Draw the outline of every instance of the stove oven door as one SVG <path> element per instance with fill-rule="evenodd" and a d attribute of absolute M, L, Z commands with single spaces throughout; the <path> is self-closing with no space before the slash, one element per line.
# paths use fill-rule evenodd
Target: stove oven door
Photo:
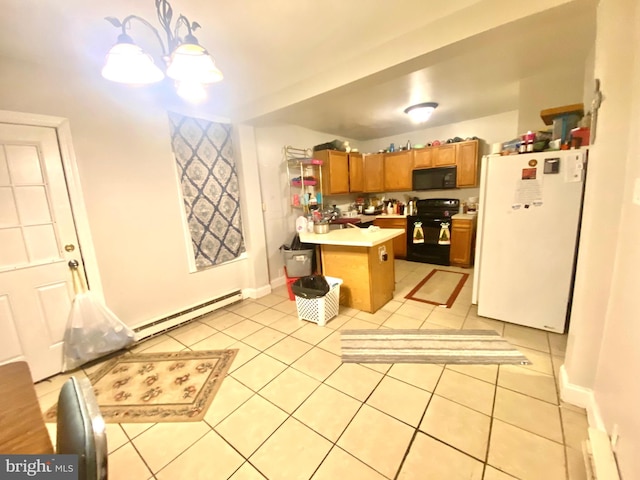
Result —
<path fill-rule="evenodd" d="M 440 265 L 450 265 L 449 257 L 450 251 L 450 245 L 445 245 L 439 244 L 439 240 L 441 232 L 441 223 L 447 223 L 451 224 L 451 218 L 432 218 L 420 216 L 407 216 L 407 260 Z M 417 232 L 418 224 L 423 232 Z M 450 233 L 450 224 L 448 228 Z"/>

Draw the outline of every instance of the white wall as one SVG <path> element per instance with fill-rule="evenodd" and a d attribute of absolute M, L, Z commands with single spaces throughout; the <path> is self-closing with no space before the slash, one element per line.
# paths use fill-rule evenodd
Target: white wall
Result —
<path fill-rule="evenodd" d="M 640 356 L 637 344 L 640 337 L 638 282 L 635 276 L 640 269 L 640 251 L 637 246 L 640 233 L 640 206 L 632 203 L 633 185 L 640 176 L 640 144 L 638 138 L 640 126 L 640 9 L 635 0 L 601 0 L 598 9 L 598 22 L 595 55 L 595 78 L 601 79 L 604 98 L 599 114 L 596 143 L 591 147 L 575 294 L 565 366 L 569 384 L 593 390 L 596 403 L 589 405 L 595 417 L 600 417 L 609 434 L 617 424 L 619 432 L 616 455 L 622 479 L 640 478 L 640 414 L 638 407 L 640 400 Z"/>
<path fill-rule="evenodd" d="M 92 83 L 84 83 L 68 78 L 62 73 L 0 59 L 0 109 L 69 118 L 78 167 L 106 301 L 110 308 L 128 325 L 137 326 L 245 287 L 246 278 L 253 277 L 253 272 L 266 271 L 265 257 L 255 256 L 251 250 L 254 243 L 258 245 L 262 227 L 262 216 L 243 206 L 244 222 L 250 258 L 196 273 L 189 273 L 186 248 L 174 161 L 170 144 L 169 125 L 166 111 L 153 94 L 157 89 L 133 89 L 109 83 L 96 76 Z M 240 168 L 244 174 L 240 179 L 243 197 L 260 198 L 257 181 L 250 180 L 257 169 L 255 157 L 247 156 Z M 243 150 L 244 142 L 240 139 L 238 147 Z M 248 132 L 238 132 L 239 139 Z"/>

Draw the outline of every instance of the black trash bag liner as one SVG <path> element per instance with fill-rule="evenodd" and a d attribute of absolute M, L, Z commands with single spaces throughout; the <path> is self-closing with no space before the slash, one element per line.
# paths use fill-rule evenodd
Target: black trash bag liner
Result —
<path fill-rule="evenodd" d="M 297 296 L 307 299 L 312 299 L 324 297 L 330 291 L 330 287 L 324 276 L 320 275 L 311 275 L 302 277 L 295 281 L 291 286 L 292 292 Z"/>
<path fill-rule="evenodd" d="M 304 243 L 300 241 L 299 233 L 295 233 L 293 238 L 291 244 L 287 245 L 288 244 L 282 244 L 279 250 L 309 250 L 314 249 L 315 245 L 314 244 Z"/>

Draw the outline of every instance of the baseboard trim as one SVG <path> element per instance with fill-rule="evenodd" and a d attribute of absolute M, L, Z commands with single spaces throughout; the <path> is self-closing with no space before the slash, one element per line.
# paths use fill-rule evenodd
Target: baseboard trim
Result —
<path fill-rule="evenodd" d="M 281 286 L 286 285 L 286 278 L 284 275 L 270 281 L 271 288 L 274 289 Z"/>
<path fill-rule="evenodd" d="M 257 288 L 248 288 L 242 290 L 242 294 L 243 298 L 249 298 L 256 299 L 268 295 L 273 291 L 271 285 L 267 285 Z"/>
<path fill-rule="evenodd" d="M 143 340 L 201 316 L 208 314 L 223 307 L 242 300 L 242 293 L 238 290 L 195 306 L 186 309 L 168 316 L 149 321 L 134 328 L 137 342 Z"/>
<path fill-rule="evenodd" d="M 562 400 L 566 402 L 586 409 L 588 418 L 588 422 L 591 427 L 598 430 L 606 431 L 599 407 L 592 389 L 587 388 L 572 384 L 569 381 L 566 369 L 563 364 L 560 368 L 560 395 Z"/>

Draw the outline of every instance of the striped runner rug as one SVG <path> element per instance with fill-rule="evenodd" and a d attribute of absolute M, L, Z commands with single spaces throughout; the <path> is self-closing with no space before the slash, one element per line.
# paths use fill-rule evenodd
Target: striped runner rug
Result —
<path fill-rule="evenodd" d="M 494 330 L 460 330 L 432 329 L 392 330 L 388 329 L 372 330 L 341 330 L 342 363 L 420 363 L 453 364 L 530 364 L 529 360 Z"/>

